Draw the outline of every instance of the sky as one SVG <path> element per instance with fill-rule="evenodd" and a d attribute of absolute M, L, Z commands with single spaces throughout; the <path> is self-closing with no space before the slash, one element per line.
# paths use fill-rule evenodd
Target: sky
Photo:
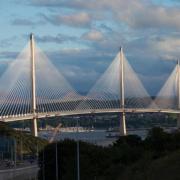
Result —
<path fill-rule="evenodd" d="M 180 0 L 87 0 L 27 0 L 1 0 L 0 11 L 0 71 L 3 72 L 22 50 L 27 43 L 29 38 L 29 34 L 33 32 L 38 45 L 46 54 L 52 62 L 76 90 L 85 92 L 89 90 L 110 64 L 118 52 L 121 45 L 129 62 L 140 78 L 148 92 L 152 95 L 156 95 L 176 64 L 176 60 L 180 57 Z"/>

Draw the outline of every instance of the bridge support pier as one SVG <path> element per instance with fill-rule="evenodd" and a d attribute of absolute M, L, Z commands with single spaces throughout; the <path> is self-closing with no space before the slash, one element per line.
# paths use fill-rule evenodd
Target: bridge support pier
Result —
<path fill-rule="evenodd" d="M 37 125 L 37 119 L 35 118 L 33 118 L 32 123 L 31 132 L 33 136 L 37 137 L 38 136 Z"/>
<path fill-rule="evenodd" d="M 120 118 L 120 136 L 126 136 L 127 135 L 126 128 L 126 121 L 125 112 L 124 112 L 120 115 L 122 115 Z"/>

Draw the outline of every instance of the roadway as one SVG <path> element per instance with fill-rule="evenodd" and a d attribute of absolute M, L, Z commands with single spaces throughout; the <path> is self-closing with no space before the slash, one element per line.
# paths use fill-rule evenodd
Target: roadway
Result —
<path fill-rule="evenodd" d="M 46 112 L 44 112 L 36 113 L 36 118 L 40 119 L 42 118 L 51 117 L 68 116 L 77 115 L 94 114 L 111 113 L 123 113 L 121 112 L 130 113 L 169 113 L 180 114 L 180 110 L 172 109 L 153 109 L 137 108 L 139 109 L 129 108 L 121 109 L 117 108 L 119 109 L 97 109 L 95 110 L 91 109 L 83 110 L 65 111 Z M 0 117 L 0 121 L 7 122 L 24 120 L 33 119 L 33 114 L 22 114 L 24 115 L 20 115 L 2 116 Z"/>
<path fill-rule="evenodd" d="M 0 180 L 12 180 L 29 179 L 38 179 L 37 176 L 38 176 L 38 172 L 39 168 L 37 164 L 33 164 L 35 165 L 24 166 L 26 167 L 20 167 L 9 169 L 1 169 L 0 172 Z"/>

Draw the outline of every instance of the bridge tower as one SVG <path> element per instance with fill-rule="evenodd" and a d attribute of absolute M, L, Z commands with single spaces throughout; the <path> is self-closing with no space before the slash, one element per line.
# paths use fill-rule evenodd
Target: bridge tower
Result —
<path fill-rule="evenodd" d="M 31 60 L 31 85 L 32 103 L 31 101 L 32 108 L 31 106 L 32 110 L 33 117 L 32 124 L 32 135 L 34 136 L 38 136 L 37 127 L 36 109 L 36 81 L 35 77 L 36 79 L 35 74 L 35 55 L 34 40 L 34 35 L 32 34 L 30 34 L 30 44 Z"/>
<path fill-rule="evenodd" d="M 120 101 L 121 99 L 120 106 L 121 110 L 122 108 L 122 113 L 120 119 L 120 134 L 121 136 L 125 136 L 126 134 L 126 124 L 125 109 L 125 102 L 124 91 L 125 93 L 124 84 L 124 59 L 122 47 L 120 47 L 119 59 L 120 61 Z"/>
<path fill-rule="evenodd" d="M 177 61 L 177 102 L 178 100 L 177 105 L 177 109 L 180 110 L 180 62 L 178 59 Z M 180 114 L 177 114 L 177 128 L 180 129 Z"/>

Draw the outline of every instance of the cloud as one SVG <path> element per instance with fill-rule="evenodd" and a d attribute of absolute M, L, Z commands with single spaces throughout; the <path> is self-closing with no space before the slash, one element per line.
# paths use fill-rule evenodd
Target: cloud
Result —
<path fill-rule="evenodd" d="M 52 62 L 57 68 L 73 86 L 77 90 L 81 92 L 86 92 L 93 86 L 96 81 L 100 76 L 106 69 L 111 62 L 114 57 L 109 56 L 100 52 L 96 52 L 95 50 L 89 49 L 79 49 L 73 48 L 75 49 L 70 49 L 66 48 L 68 49 L 60 49 L 59 51 L 49 52 L 45 52 L 48 56 L 52 61 Z"/>
<path fill-rule="evenodd" d="M 180 36 L 179 32 L 180 28 L 180 6 L 166 3 L 152 3 L 156 1 L 148 0 L 87 0 L 30 0 L 29 4 L 38 11 L 40 9 L 39 13 L 43 13 L 45 14 L 39 17 L 48 22 L 48 26 L 58 35 L 48 35 L 48 28 L 47 31 L 47 35 L 43 36 L 41 35 L 37 37 L 38 42 L 51 43 L 56 43 L 56 44 L 68 41 L 72 41 L 58 51 L 60 52 L 49 52 L 50 56 L 59 66 L 68 78 L 75 82 L 75 86 L 78 87 L 81 80 L 84 84 L 83 88 L 90 85 L 86 81 L 87 79 L 91 79 L 90 75 L 93 74 L 92 77 L 97 78 L 97 74 L 103 72 L 102 68 L 106 68 L 118 51 L 120 46 L 122 46 L 129 61 L 135 71 L 145 77 L 143 81 L 150 87 L 150 84 L 161 83 L 161 79 L 157 77 L 167 77 L 167 72 L 170 72 L 174 66 L 173 62 L 161 61 L 164 60 L 175 59 L 179 58 Z M 60 27 L 66 25 L 77 29 L 75 31 L 80 38 L 68 37 L 62 34 L 58 34 L 61 30 L 71 34 L 72 34 L 72 28 Z M 36 26 L 37 21 L 29 22 L 24 19 L 20 19 L 21 21 L 15 23 L 21 25 L 31 25 Z M 81 44 L 82 50 L 77 45 L 77 40 Z M 57 45 L 55 49 L 59 49 Z M 156 77 L 158 81 L 154 81 Z M 82 76 L 85 80 L 81 79 Z"/>
<path fill-rule="evenodd" d="M 113 31 L 114 30 L 110 27 L 104 24 L 102 24 L 98 27 L 100 27 L 100 29 L 104 30 L 104 31 L 112 33 Z"/>
<path fill-rule="evenodd" d="M 12 24 L 15 25 L 30 26 L 37 24 L 32 21 L 27 19 L 16 19 L 12 21 Z"/>
<path fill-rule="evenodd" d="M 41 20 L 35 21 L 33 21 L 29 19 L 25 19 L 17 18 L 18 19 L 14 19 L 12 22 L 12 25 L 21 26 L 32 26 L 43 25 L 47 22 Z"/>
<path fill-rule="evenodd" d="M 48 35 L 44 36 L 36 36 L 36 40 L 39 42 L 44 43 L 57 43 L 57 44 L 68 41 L 75 41 L 76 39 L 75 37 L 63 35 L 62 34 L 58 34 L 55 36 Z"/>
<path fill-rule="evenodd" d="M 179 59 L 180 45 L 180 38 L 175 36 L 176 37 L 172 36 L 168 36 L 168 37 L 155 38 L 151 40 L 151 44 L 154 50 L 155 51 L 160 54 L 160 56 L 164 59 L 171 60 L 175 60 Z"/>
<path fill-rule="evenodd" d="M 1 48 L 5 48 L 6 50 L 7 47 L 11 47 L 13 43 L 14 40 L 17 40 L 17 37 L 15 36 L 11 37 L 13 38 L 8 38 L 0 40 L 0 46 Z"/>
<path fill-rule="evenodd" d="M 17 52 L 13 51 L 4 51 L 0 52 L 0 59 L 15 59 L 15 57 L 19 54 Z"/>
<path fill-rule="evenodd" d="M 160 39 L 160 40 L 156 42 L 156 48 L 157 48 L 166 52 L 175 52 L 180 51 L 180 39 L 173 37 L 168 37 L 166 38 Z"/>
<path fill-rule="evenodd" d="M 31 0 L 30 4 L 40 6 L 57 6 L 63 3 L 61 2 L 63 1 L 53 0 Z"/>
<path fill-rule="evenodd" d="M 64 7 L 72 9 L 81 10 L 87 10 L 92 12 L 92 10 L 94 14 L 106 14 L 110 12 L 113 14 L 114 18 L 113 20 L 114 20 L 118 23 L 125 23 L 129 26 L 131 27 L 142 28 L 174 28 L 180 29 L 180 14 L 179 7 L 170 7 L 154 4 L 153 5 L 152 1 L 138 0 L 134 1 L 130 0 L 123 1 L 125 0 L 100 0 L 102 1 L 92 0 L 87 1 L 81 0 L 61 0 L 63 1 L 55 0 L 32 0 L 31 4 L 35 5 L 49 7 L 60 8 Z M 105 18 L 108 16 L 104 16 Z"/>
<path fill-rule="evenodd" d="M 82 38 L 86 40 L 93 41 L 99 41 L 103 40 L 104 36 L 103 38 L 103 34 L 99 31 L 95 30 L 92 30 L 82 35 Z"/>
<path fill-rule="evenodd" d="M 146 5 L 140 4 L 140 6 L 133 8 L 130 12 L 126 13 L 126 11 L 123 15 L 120 13 L 115 14 L 120 18 L 118 19 L 120 19 L 126 22 L 130 27 L 141 28 L 146 28 L 144 29 L 153 28 L 158 28 L 156 29 L 163 28 L 171 28 L 180 29 L 180 20 L 179 22 L 180 16 L 180 12 L 178 8 L 174 8 L 160 7 L 152 5 Z"/>
<path fill-rule="evenodd" d="M 76 13 L 67 15 L 49 15 L 51 16 L 43 15 L 45 16 L 43 17 L 51 23 L 58 26 L 61 25 L 71 26 L 74 27 L 90 27 L 92 22 L 92 18 L 91 17 L 88 13 L 84 12 L 78 12 L 80 13 Z"/>
<path fill-rule="evenodd" d="M 106 0 L 100 0 L 102 1 L 92 0 L 87 1 L 81 0 L 60 0 L 62 1 L 56 0 L 31 0 L 31 3 L 29 4 L 36 6 L 52 7 L 57 8 L 63 8 L 63 7 L 75 9 L 85 9 L 87 10 L 92 9 L 90 10 L 99 9 L 105 9 L 107 10 L 120 4 L 126 2 L 123 0 L 110 0 L 112 1 Z M 129 1 L 131 0 L 126 0 Z"/>
<path fill-rule="evenodd" d="M 86 68 L 83 69 L 83 68 L 76 65 L 67 65 L 69 66 L 64 66 L 61 70 L 62 73 L 66 78 L 73 86 L 78 92 L 83 93 L 87 93 L 91 88 L 99 77 L 100 75 L 100 73 L 99 72 L 94 70 L 92 67 L 88 69 Z M 88 78 L 88 83 L 87 81 Z"/>

